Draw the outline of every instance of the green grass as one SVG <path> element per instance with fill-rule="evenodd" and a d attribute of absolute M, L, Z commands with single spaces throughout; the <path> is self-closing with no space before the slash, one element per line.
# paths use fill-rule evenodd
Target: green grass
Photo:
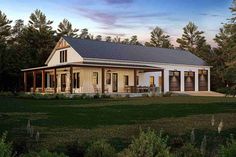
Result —
<path fill-rule="evenodd" d="M 111 99 L 99 99 L 77 100 L 45 100 L 25 99 L 0 97 L 0 122 L 0 131 L 2 132 L 6 130 L 10 132 L 10 136 L 23 136 L 22 131 L 25 129 L 28 119 L 31 119 L 32 124 L 36 127 L 40 128 L 44 132 L 43 136 L 47 137 L 58 136 L 57 134 L 53 135 L 53 129 L 57 129 L 61 136 L 69 139 L 68 134 L 68 130 L 73 134 L 79 134 L 72 132 L 76 129 L 91 129 L 104 128 L 103 132 L 110 129 L 109 128 L 120 126 L 129 126 L 143 124 L 148 124 L 153 121 L 165 118 L 166 119 L 170 119 L 174 117 L 178 118 L 182 118 L 190 116 L 199 115 L 217 114 L 226 113 L 224 114 L 236 113 L 236 98 L 194 97 L 167 97 L 145 98 L 133 98 Z M 101 135 L 96 133 L 92 136 L 99 136 Z M 232 124 L 236 123 L 232 118 Z M 126 133 L 130 132 L 127 128 Z M 168 126 L 168 123 L 164 125 Z M 80 136 L 84 136 L 81 133 Z"/>

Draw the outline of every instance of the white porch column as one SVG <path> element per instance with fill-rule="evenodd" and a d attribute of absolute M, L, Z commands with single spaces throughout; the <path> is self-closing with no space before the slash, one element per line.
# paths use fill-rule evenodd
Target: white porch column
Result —
<path fill-rule="evenodd" d="M 169 70 L 164 69 L 164 93 L 168 92 L 169 90 Z"/>
<path fill-rule="evenodd" d="M 180 77 L 181 81 L 180 79 L 180 91 L 183 92 L 185 91 L 185 86 L 184 88 L 185 83 L 184 76 L 184 70 L 181 70 L 180 73 L 181 76 Z"/>
<path fill-rule="evenodd" d="M 208 68 L 208 91 L 210 91 L 210 86 L 211 82 L 210 79 L 211 81 L 210 76 L 210 68 Z"/>
<path fill-rule="evenodd" d="M 198 69 L 194 71 L 195 73 L 195 91 L 199 91 L 199 76 Z"/>

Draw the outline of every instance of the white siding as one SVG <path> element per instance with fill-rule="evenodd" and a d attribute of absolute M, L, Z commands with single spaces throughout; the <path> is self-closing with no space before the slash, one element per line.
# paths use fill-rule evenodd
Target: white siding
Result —
<path fill-rule="evenodd" d="M 67 62 L 65 63 L 72 62 L 82 62 L 83 60 L 83 58 L 72 48 L 71 47 L 67 48 L 58 50 L 57 49 L 51 58 L 48 63 L 48 66 L 52 66 L 61 64 L 65 64 L 64 63 L 60 63 L 60 51 L 65 50 L 67 50 Z"/>

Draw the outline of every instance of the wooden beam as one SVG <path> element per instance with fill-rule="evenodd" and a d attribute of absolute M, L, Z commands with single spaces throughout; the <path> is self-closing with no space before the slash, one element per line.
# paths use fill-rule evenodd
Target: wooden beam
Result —
<path fill-rule="evenodd" d="M 137 71 L 138 70 L 134 69 L 134 91 L 132 92 L 136 93 L 137 91 Z"/>
<path fill-rule="evenodd" d="M 164 70 L 161 70 L 162 80 L 162 85 L 161 90 L 163 94 L 164 92 Z"/>
<path fill-rule="evenodd" d="M 36 71 L 33 71 L 33 93 L 35 93 L 36 89 Z"/>
<path fill-rule="evenodd" d="M 54 93 L 57 93 L 57 77 L 56 68 L 54 68 Z"/>
<path fill-rule="evenodd" d="M 101 86 L 102 92 L 103 94 L 105 91 L 105 84 L 104 86 L 105 78 L 105 70 L 106 69 L 102 68 L 102 73 L 101 84 L 102 88 Z"/>
<path fill-rule="evenodd" d="M 45 70 L 42 70 L 42 93 L 45 93 Z"/>
<path fill-rule="evenodd" d="M 24 72 L 24 92 L 27 92 L 27 72 Z"/>
<path fill-rule="evenodd" d="M 73 68 L 74 67 L 70 66 L 70 92 L 72 95 L 73 91 Z"/>

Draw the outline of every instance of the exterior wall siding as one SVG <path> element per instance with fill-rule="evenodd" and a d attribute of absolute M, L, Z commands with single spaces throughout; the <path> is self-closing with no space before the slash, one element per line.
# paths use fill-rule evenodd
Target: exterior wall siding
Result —
<path fill-rule="evenodd" d="M 56 66 L 54 65 L 64 64 L 64 63 L 60 63 L 60 51 L 67 50 L 67 62 L 65 62 L 65 63 L 78 62 L 82 62 L 83 60 L 83 59 L 73 48 L 69 47 L 69 48 L 60 49 L 55 51 L 55 52 L 51 58 L 48 63 L 48 66 Z"/>

